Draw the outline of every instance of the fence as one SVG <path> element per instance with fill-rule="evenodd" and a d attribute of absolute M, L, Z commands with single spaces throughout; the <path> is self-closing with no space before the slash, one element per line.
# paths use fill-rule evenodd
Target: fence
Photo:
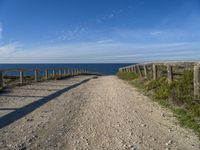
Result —
<path fill-rule="evenodd" d="M 194 85 L 194 95 L 196 98 L 200 98 L 200 63 L 198 62 L 169 62 L 167 63 L 151 63 L 139 64 L 128 66 L 121 68 L 119 68 L 119 72 L 133 72 L 137 74 L 141 77 L 148 78 L 155 80 L 159 78 L 159 75 L 162 76 L 166 75 L 169 83 L 173 81 L 177 75 L 181 75 L 181 69 L 184 70 L 192 70 L 194 75 L 193 81 Z M 160 74 L 158 73 L 160 70 Z"/>
<path fill-rule="evenodd" d="M 18 82 L 16 83 L 22 85 L 24 84 L 32 81 L 37 82 L 51 79 L 69 77 L 67 76 L 85 75 L 100 75 L 97 73 L 87 71 L 89 70 L 83 69 L 78 69 L 60 68 L 48 68 L 44 69 L 6 69 L 0 70 L 0 88 L 2 88 L 8 85 L 9 84 L 5 81 L 14 77 L 15 78 L 15 82 Z M 19 75 L 17 76 L 7 76 L 6 73 L 19 73 Z M 25 76 L 25 73 L 31 73 L 35 75 L 31 76 Z"/>

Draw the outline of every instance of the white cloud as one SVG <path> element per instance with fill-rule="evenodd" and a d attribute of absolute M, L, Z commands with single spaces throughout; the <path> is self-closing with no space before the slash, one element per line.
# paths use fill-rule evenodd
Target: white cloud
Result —
<path fill-rule="evenodd" d="M 18 42 L 14 42 L 12 43 L 11 43 L 0 45 L 0 62 L 8 62 L 14 60 L 16 56 L 16 54 L 22 51 L 22 45 Z"/>
<path fill-rule="evenodd" d="M 1 41 L 2 37 L 3 28 L 0 22 L 0 39 Z"/>

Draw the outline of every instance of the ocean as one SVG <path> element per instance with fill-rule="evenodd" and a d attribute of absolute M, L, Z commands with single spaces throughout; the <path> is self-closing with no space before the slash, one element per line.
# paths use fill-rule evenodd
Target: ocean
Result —
<path fill-rule="evenodd" d="M 116 74 L 119 68 L 122 67 L 129 65 L 131 65 L 132 64 L 124 63 L 118 63 L 120 64 L 115 63 L 111 64 L 113 63 L 106 64 L 102 63 L 101 64 L 97 63 L 91 64 L 67 64 L 62 63 L 64 64 L 0 64 L 0 69 L 16 69 L 20 68 L 29 69 L 37 69 L 54 68 L 70 68 L 83 69 L 87 69 L 87 70 L 100 73 L 104 75 L 112 75 Z M 5 74 L 12 75 L 17 75 L 20 73 L 7 73 Z M 33 72 L 29 72 L 25 74 L 28 75 L 33 75 Z"/>

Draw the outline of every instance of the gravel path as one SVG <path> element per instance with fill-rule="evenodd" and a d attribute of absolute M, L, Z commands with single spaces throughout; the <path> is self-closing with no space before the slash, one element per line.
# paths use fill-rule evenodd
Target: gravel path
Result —
<path fill-rule="evenodd" d="M 130 149 L 139 149 L 143 150 L 147 149 L 168 150 L 178 149 L 200 150 L 200 143 L 197 136 L 190 130 L 179 127 L 177 122 L 172 113 L 162 108 L 144 96 L 128 84 L 114 76 L 107 76 L 95 78 L 92 76 L 80 76 L 78 77 L 57 81 L 51 81 L 33 84 L 15 88 L 6 93 L 0 95 L 0 149 L 50 149 L 79 150 L 115 149 L 123 150 Z"/>

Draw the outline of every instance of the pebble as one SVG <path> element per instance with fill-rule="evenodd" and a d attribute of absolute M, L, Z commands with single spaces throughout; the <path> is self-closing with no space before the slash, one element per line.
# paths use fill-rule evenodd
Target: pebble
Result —
<path fill-rule="evenodd" d="M 163 113 L 160 115 L 163 117 L 165 117 L 165 114 Z"/>
<path fill-rule="evenodd" d="M 149 135 L 148 134 L 148 138 L 151 138 L 153 136 Z"/>
<path fill-rule="evenodd" d="M 153 141 L 157 141 L 157 139 L 153 138 Z"/>
<path fill-rule="evenodd" d="M 136 147 L 133 145 L 131 145 L 129 146 L 130 150 L 136 150 Z"/>
<path fill-rule="evenodd" d="M 148 125 L 144 124 L 141 124 L 142 127 L 146 127 Z"/>
<path fill-rule="evenodd" d="M 31 118 L 30 118 L 26 120 L 29 122 L 35 120 Z"/>
<path fill-rule="evenodd" d="M 169 140 L 165 145 L 167 146 L 172 144 L 172 140 Z"/>
<path fill-rule="evenodd" d="M 168 132 L 172 132 L 172 130 L 170 129 L 168 129 Z"/>

